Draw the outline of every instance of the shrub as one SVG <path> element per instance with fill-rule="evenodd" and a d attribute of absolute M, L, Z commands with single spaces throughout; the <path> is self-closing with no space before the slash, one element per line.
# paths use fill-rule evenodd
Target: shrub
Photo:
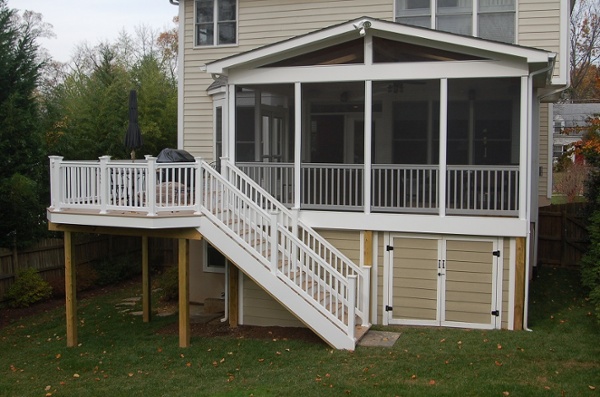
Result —
<path fill-rule="evenodd" d="M 38 273 L 35 269 L 30 268 L 17 273 L 15 281 L 8 290 L 6 296 L 9 306 L 14 307 L 27 307 L 35 303 L 48 298 L 52 295 L 52 288 Z"/>
<path fill-rule="evenodd" d="M 96 284 L 99 286 L 112 285 L 128 279 L 135 275 L 139 274 L 141 271 L 141 264 L 138 263 L 131 258 L 128 257 L 124 258 L 98 261 L 94 263 L 93 267 L 97 275 L 97 280 Z"/>
<path fill-rule="evenodd" d="M 179 286 L 178 271 L 177 265 L 168 268 L 158 279 L 158 287 L 162 289 L 161 294 L 161 299 L 165 301 L 173 301 L 178 299 Z"/>

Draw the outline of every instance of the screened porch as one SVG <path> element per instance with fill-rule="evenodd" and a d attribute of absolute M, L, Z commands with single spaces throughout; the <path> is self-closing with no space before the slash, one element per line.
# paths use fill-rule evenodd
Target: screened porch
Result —
<path fill-rule="evenodd" d="M 521 103 L 521 78 L 458 78 L 445 79 L 320 83 L 302 83 L 299 95 L 294 84 L 272 84 L 235 86 L 235 164 L 288 207 L 318 210 L 470 215 L 519 216 L 519 174 Z"/>

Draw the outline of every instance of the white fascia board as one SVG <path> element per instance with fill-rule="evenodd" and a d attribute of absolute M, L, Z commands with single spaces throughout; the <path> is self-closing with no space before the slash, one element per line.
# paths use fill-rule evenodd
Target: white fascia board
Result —
<path fill-rule="evenodd" d="M 197 215 L 170 217 L 155 217 L 137 216 L 115 215 L 105 214 L 101 215 L 97 214 L 82 214 L 47 211 L 47 218 L 49 222 L 59 224 L 64 224 L 86 226 L 111 227 L 122 227 L 125 225 L 130 228 L 149 229 L 158 229 L 185 228 L 189 227 L 196 228 L 200 225 L 200 220 L 202 216 Z"/>
<path fill-rule="evenodd" d="M 216 74 L 228 74 L 230 69 L 244 67 L 260 65 L 263 59 L 282 56 L 286 58 L 319 48 L 323 48 L 327 45 L 348 40 L 350 35 L 355 35 L 359 38 L 358 30 L 355 26 L 358 21 L 369 21 L 371 25 L 366 34 L 379 36 L 397 40 L 401 38 L 407 42 L 432 46 L 432 47 L 473 54 L 480 54 L 484 56 L 495 58 L 494 53 L 501 57 L 508 56 L 522 58 L 528 63 L 547 63 L 549 58 L 549 52 L 542 50 L 486 40 L 469 36 L 464 36 L 428 29 L 415 27 L 369 18 L 360 18 L 345 23 L 249 51 L 207 64 L 202 67 L 203 71 Z"/>
<path fill-rule="evenodd" d="M 354 230 L 366 230 L 413 233 L 443 234 L 500 237 L 525 237 L 529 230 L 529 224 L 525 219 L 501 217 L 448 216 L 404 214 L 374 213 L 367 214 L 355 212 L 312 211 L 304 210 L 299 213 L 301 220 L 314 228 Z"/>
<path fill-rule="evenodd" d="M 422 79 L 461 78 L 512 77 L 528 76 L 528 68 L 526 63 L 492 61 L 452 61 L 450 62 L 401 63 L 392 63 L 368 65 L 335 65 L 286 68 L 264 68 L 249 70 L 236 70 L 231 73 L 228 80 L 229 84 L 257 84 L 303 82 L 362 81 L 367 80 L 376 81 L 395 80 L 399 78 L 403 80 Z"/>

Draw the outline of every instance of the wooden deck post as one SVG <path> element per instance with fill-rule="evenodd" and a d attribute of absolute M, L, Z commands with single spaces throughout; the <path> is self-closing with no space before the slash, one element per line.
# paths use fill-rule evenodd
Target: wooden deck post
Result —
<path fill-rule="evenodd" d="M 67 347 L 72 347 L 77 346 L 77 313 L 76 290 L 76 271 L 72 257 L 72 233 L 68 231 L 64 231 L 64 245 L 65 267 L 65 287 L 66 309 L 66 329 Z"/>
<path fill-rule="evenodd" d="M 190 347 L 190 325 L 189 290 L 189 252 L 188 248 L 189 244 L 187 239 L 180 238 L 178 241 L 178 260 L 179 282 L 179 347 Z"/>
<path fill-rule="evenodd" d="M 239 309 L 238 305 L 239 301 L 239 269 L 231 263 L 229 265 L 229 297 L 228 302 L 229 326 L 232 328 L 237 328 L 239 321 Z"/>
<path fill-rule="evenodd" d="M 142 236 L 142 296 L 143 318 L 143 322 L 150 322 L 151 318 L 151 293 L 150 286 L 149 263 L 149 253 L 148 236 Z"/>
<path fill-rule="evenodd" d="M 514 330 L 523 330 L 524 318 L 525 292 L 525 284 L 529 276 L 525 274 L 525 238 L 519 236 L 516 240 L 516 253 L 515 276 L 514 319 Z"/>
<path fill-rule="evenodd" d="M 363 262 L 365 267 L 372 267 L 373 263 L 373 231 L 364 231 L 364 260 Z"/>

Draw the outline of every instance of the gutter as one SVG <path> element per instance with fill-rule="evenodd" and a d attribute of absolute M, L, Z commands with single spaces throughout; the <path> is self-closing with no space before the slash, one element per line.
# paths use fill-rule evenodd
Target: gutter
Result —
<path fill-rule="evenodd" d="M 528 315 L 529 293 L 529 276 L 531 264 L 530 263 L 530 257 L 531 231 L 528 224 L 527 241 L 526 259 L 525 276 L 526 278 L 524 296 L 523 329 L 531 332 L 532 330 L 528 328 Z M 533 99 L 533 95 L 532 80 L 534 76 L 544 73 L 546 73 L 554 68 L 556 57 L 555 53 L 551 61 L 548 66 L 547 66 L 542 69 L 529 73 L 528 90 L 528 98 Z M 531 107 L 528 116 L 527 126 L 529 131 L 528 138 L 528 147 L 531 148 L 532 130 L 532 111 Z M 531 197 L 528 197 L 527 203 L 528 209 L 527 213 L 529 217 L 529 223 L 531 219 Z M 529 164 L 529 171 L 527 176 L 528 182 L 528 186 L 531 186 L 531 164 Z M 550 75 L 548 79 L 550 81 L 551 77 Z M 531 106 L 531 102 L 527 105 Z"/>
<path fill-rule="evenodd" d="M 179 6 L 179 0 L 169 0 L 170 4 L 174 5 Z"/>

